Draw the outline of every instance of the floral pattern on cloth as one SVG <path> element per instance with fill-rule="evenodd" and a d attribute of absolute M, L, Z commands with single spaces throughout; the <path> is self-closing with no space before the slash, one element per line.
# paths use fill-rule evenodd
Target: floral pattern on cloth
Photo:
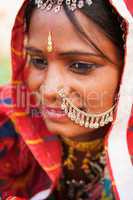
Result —
<path fill-rule="evenodd" d="M 109 172 L 106 166 L 104 172 L 104 177 L 97 183 L 89 189 L 87 191 L 90 191 L 87 193 L 86 191 L 86 196 L 85 194 L 80 197 L 76 198 L 78 197 L 73 198 L 75 197 L 72 194 L 67 196 L 65 195 L 72 192 L 72 191 L 67 188 L 66 192 L 64 189 L 63 191 L 59 189 L 57 192 L 57 190 L 53 192 L 49 198 L 47 200 L 79 200 L 114 200 L 116 199 L 114 195 L 112 186 L 111 179 L 109 175 Z M 63 181 L 62 180 L 60 184 L 64 184 L 65 185 Z M 80 186 L 79 188 L 76 190 L 80 190 Z M 79 192 L 78 192 L 79 194 L 83 192 Z M 78 196 L 77 193 L 76 196 Z M 70 188 L 72 187 L 71 185 Z M 81 190 L 82 191 L 82 187 Z"/>

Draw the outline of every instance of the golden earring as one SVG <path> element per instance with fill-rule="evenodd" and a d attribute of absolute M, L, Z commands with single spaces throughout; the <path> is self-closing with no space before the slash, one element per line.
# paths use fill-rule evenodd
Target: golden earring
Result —
<path fill-rule="evenodd" d="M 53 49 L 53 45 L 51 32 L 49 32 L 48 37 L 48 43 L 47 50 L 50 54 L 51 53 Z"/>

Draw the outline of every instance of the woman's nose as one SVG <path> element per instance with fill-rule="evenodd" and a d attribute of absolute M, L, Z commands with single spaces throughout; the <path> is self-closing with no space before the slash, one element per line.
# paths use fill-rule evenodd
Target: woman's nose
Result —
<path fill-rule="evenodd" d="M 51 70 L 48 70 L 44 80 L 40 87 L 40 91 L 42 96 L 43 99 L 44 97 L 44 100 L 49 100 L 51 101 L 59 98 L 58 93 L 58 89 L 59 91 L 62 87 L 63 89 L 64 81 L 63 83 L 63 78 L 62 74 L 60 70 L 53 69 L 49 69 Z"/>

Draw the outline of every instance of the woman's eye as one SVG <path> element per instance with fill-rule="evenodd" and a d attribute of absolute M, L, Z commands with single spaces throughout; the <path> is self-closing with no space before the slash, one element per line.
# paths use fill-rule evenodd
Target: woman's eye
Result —
<path fill-rule="evenodd" d="M 47 60 L 46 60 L 43 58 L 35 57 L 31 57 L 30 59 L 30 63 L 36 67 L 36 68 L 41 70 L 42 68 L 42 70 L 46 68 L 48 64 Z"/>
<path fill-rule="evenodd" d="M 72 63 L 70 67 L 71 71 L 75 72 L 76 73 L 82 74 L 86 74 L 86 73 L 91 71 L 97 67 L 98 67 L 98 65 L 93 63 L 78 62 L 74 62 L 76 63 Z"/>

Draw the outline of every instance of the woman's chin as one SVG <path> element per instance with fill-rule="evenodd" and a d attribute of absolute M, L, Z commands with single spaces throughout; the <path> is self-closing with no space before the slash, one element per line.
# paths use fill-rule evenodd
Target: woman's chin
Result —
<path fill-rule="evenodd" d="M 79 125 L 72 123 L 74 122 L 68 121 L 65 123 L 57 123 L 57 122 L 46 119 L 45 118 L 45 123 L 48 130 L 52 133 L 65 137 L 74 138 L 82 136 L 87 135 L 92 132 L 92 129 L 87 129 L 83 127 L 80 127 Z"/>

